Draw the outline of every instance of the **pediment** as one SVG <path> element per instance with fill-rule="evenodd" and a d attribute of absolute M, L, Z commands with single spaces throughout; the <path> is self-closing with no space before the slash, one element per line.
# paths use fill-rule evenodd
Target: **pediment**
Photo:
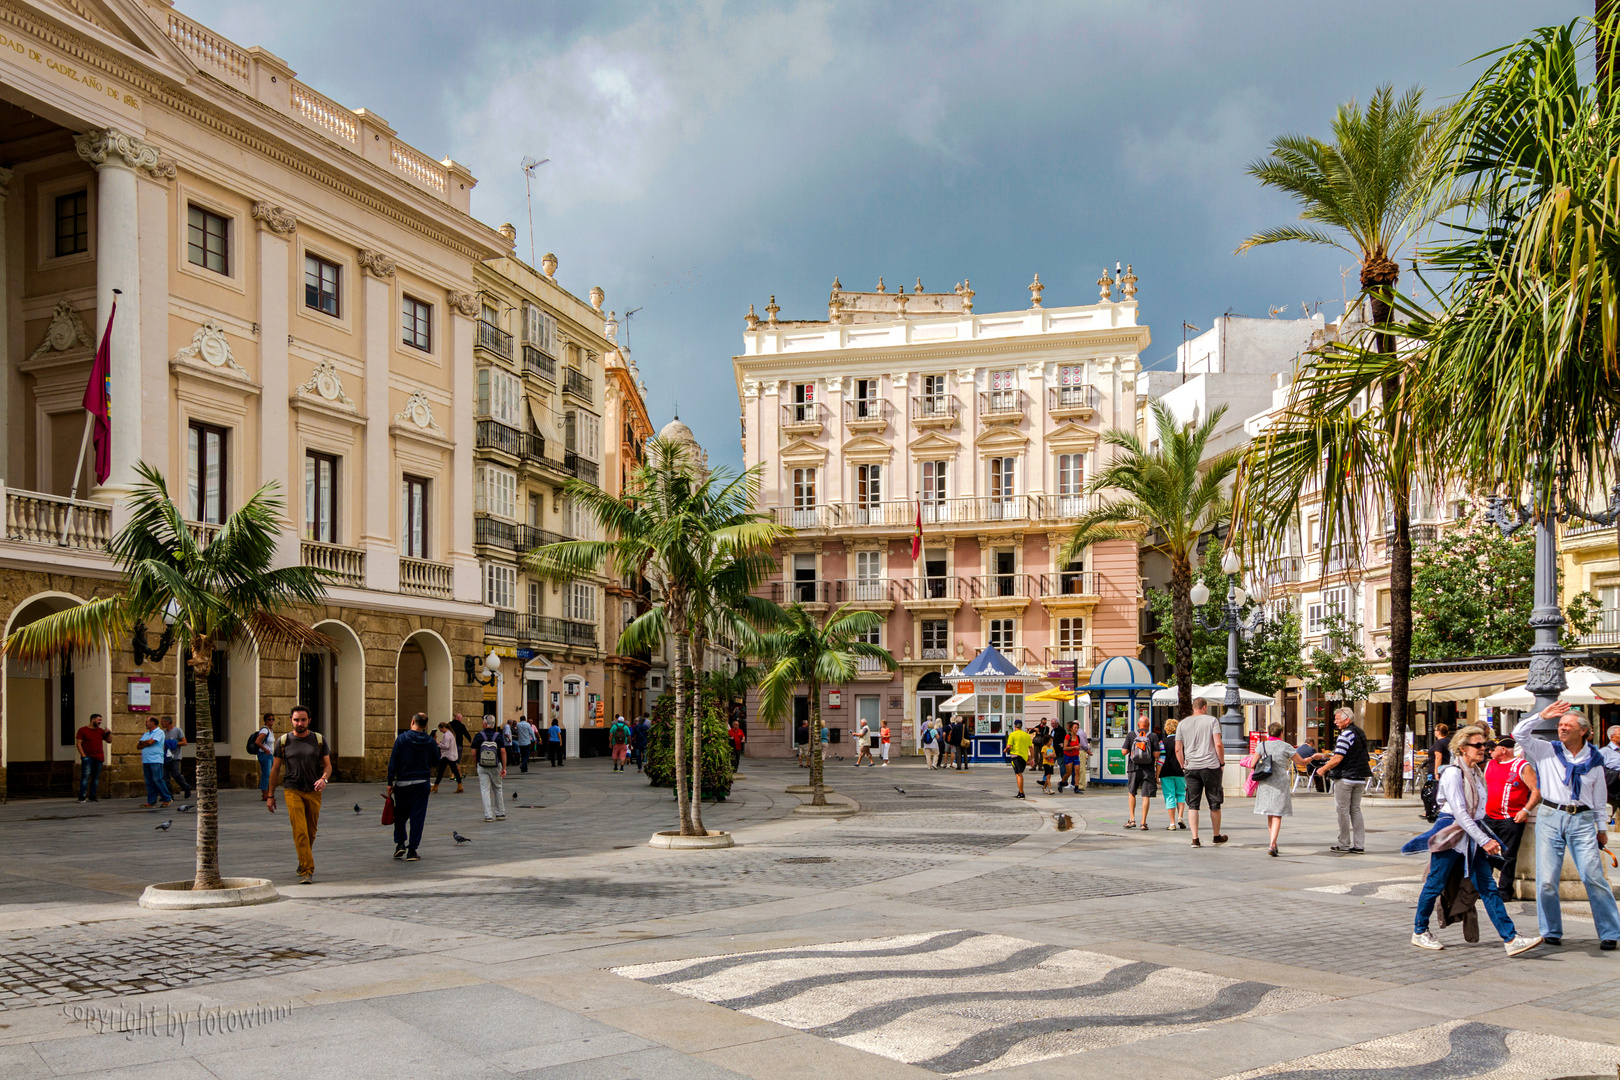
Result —
<path fill-rule="evenodd" d="M 975 445 L 980 451 L 1009 452 L 1021 451 L 1027 448 L 1029 439 L 1011 427 L 997 427 L 985 430 L 975 440 Z"/>
<path fill-rule="evenodd" d="M 160 26 L 139 0 L 54 0 L 54 5 L 62 11 L 66 25 L 87 24 L 106 38 L 112 38 L 130 49 L 187 69 L 197 66 L 185 51 L 168 38 L 165 27 Z"/>
<path fill-rule="evenodd" d="M 828 453 L 826 448 L 803 438 L 796 438 L 781 448 L 778 455 L 782 462 L 821 462 L 825 460 Z"/>
<path fill-rule="evenodd" d="M 1098 444 L 1098 436 L 1095 430 L 1085 428 L 1071 421 L 1062 423 L 1051 431 L 1044 439 L 1048 446 L 1059 449 L 1086 451 L 1095 451 Z"/>
<path fill-rule="evenodd" d="M 845 442 L 840 449 L 845 458 L 867 461 L 876 460 L 887 460 L 893 453 L 893 447 L 888 442 L 870 435 L 859 435 Z"/>
<path fill-rule="evenodd" d="M 956 453 L 960 448 L 959 442 L 948 437 L 937 431 L 930 431 L 909 443 L 908 448 L 914 454 L 926 454 L 950 456 Z"/>

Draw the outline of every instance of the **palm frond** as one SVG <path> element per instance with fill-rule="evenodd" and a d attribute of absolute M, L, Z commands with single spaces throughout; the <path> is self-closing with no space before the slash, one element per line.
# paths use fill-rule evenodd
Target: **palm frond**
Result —
<path fill-rule="evenodd" d="M 0 655 L 22 663 L 40 663 L 69 656 L 84 657 L 108 646 L 108 642 L 126 640 L 134 622 L 123 596 L 92 600 L 71 608 L 52 613 L 12 631 L 0 649 Z"/>

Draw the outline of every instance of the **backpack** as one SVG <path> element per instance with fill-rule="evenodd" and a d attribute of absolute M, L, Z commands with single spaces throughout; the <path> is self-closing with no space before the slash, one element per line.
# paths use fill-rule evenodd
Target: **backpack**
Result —
<path fill-rule="evenodd" d="M 925 730 L 922 739 L 922 746 L 932 746 L 935 741 L 935 731 L 931 727 Z"/>
<path fill-rule="evenodd" d="M 261 729 L 254 729 L 248 737 L 245 745 L 245 749 L 248 754 L 256 756 L 258 753 L 265 752 L 258 747 Z"/>
<path fill-rule="evenodd" d="M 497 736 L 486 734 L 478 746 L 477 765 L 482 768 L 499 768 L 501 764 L 500 757 L 500 748 Z"/>
<path fill-rule="evenodd" d="M 1141 766 L 1151 766 L 1154 762 L 1156 757 L 1152 733 L 1133 735 L 1132 740 L 1131 760 L 1135 764 Z"/>

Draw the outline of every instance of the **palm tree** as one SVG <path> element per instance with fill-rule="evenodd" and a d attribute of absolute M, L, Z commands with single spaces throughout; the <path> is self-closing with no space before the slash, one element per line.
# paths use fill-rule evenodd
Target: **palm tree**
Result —
<path fill-rule="evenodd" d="M 70 654 L 83 655 L 127 636 L 136 622 L 167 621 L 188 652 L 187 663 L 196 686 L 196 747 L 197 839 L 194 890 L 221 889 L 218 854 L 218 790 L 211 694 L 207 687 L 216 644 L 249 634 L 257 644 L 323 648 L 332 644 L 328 638 L 284 613 L 290 606 L 319 604 L 326 594 L 321 572 L 309 567 L 271 567 L 283 506 L 269 483 L 229 516 L 211 542 L 201 545 L 168 493 L 163 476 L 145 463 L 136 463 L 140 481 L 127 499 L 131 518 L 112 541 L 109 554 L 128 579 L 124 595 L 99 599 L 53 614 L 14 631 L 5 641 L 4 654 L 24 662 L 39 662 Z"/>
<path fill-rule="evenodd" d="M 686 729 L 695 707 L 690 689 L 691 667 L 713 627 L 725 619 L 746 618 L 767 625 L 775 615 L 775 605 L 751 594 L 774 567 L 769 548 L 786 531 L 752 509 L 758 492 L 758 470 L 735 475 L 723 470 L 701 477 L 681 445 L 656 438 L 648 444 L 647 461 L 631 475 L 623 497 L 571 478 L 564 493 L 583 507 L 609 539 L 560 542 L 536 548 L 519 559 L 528 572 L 548 581 L 566 581 L 604 569 L 615 576 L 638 575 L 651 582 L 656 598 L 653 606 L 622 630 L 617 650 L 627 654 L 658 648 L 673 635 L 676 647 L 674 752 L 681 835 L 704 835 L 701 813 L 701 730 L 694 725 L 690 764 L 686 751 Z"/>
<path fill-rule="evenodd" d="M 899 667 L 890 653 L 881 646 L 864 640 L 863 636 L 880 627 L 884 620 L 878 613 L 841 606 L 820 626 L 800 602 L 786 607 L 780 627 L 759 636 L 757 647 L 766 660 L 760 681 L 759 714 L 762 723 L 773 725 L 789 715 L 798 684 L 806 684 L 810 710 L 809 732 L 811 805 L 825 806 L 820 704 L 821 689 L 825 685 L 842 686 L 856 679 L 860 657 L 879 661 L 891 672 Z"/>
<path fill-rule="evenodd" d="M 1215 409 L 1202 423 L 1178 424 L 1172 411 L 1160 400 L 1152 404 L 1157 437 L 1155 449 L 1146 448 L 1135 434 L 1116 429 L 1105 432 L 1102 440 L 1124 452 L 1093 478 L 1089 486 L 1091 492 L 1118 491 L 1120 496 L 1083 515 L 1058 558 L 1059 565 L 1066 565 L 1090 545 L 1105 540 L 1137 538 L 1132 525 L 1143 527 L 1156 538 L 1146 548 L 1164 554 L 1171 562 L 1171 602 L 1178 704 L 1182 716 L 1192 711 L 1193 614 L 1190 594 L 1199 540 L 1227 520 L 1229 506 L 1224 487 L 1237 468 L 1238 456 L 1231 450 L 1204 461 L 1206 447 L 1225 411 L 1225 406 Z"/>
<path fill-rule="evenodd" d="M 1293 134 L 1273 140 L 1270 155 L 1248 169 L 1263 185 L 1289 194 L 1301 206 L 1301 219 L 1312 224 L 1281 226 L 1252 235 L 1237 248 L 1239 254 L 1259 245 L 1295 241 L 1339 247 L 1359 259 L 1361 292 L 1369 302 L 1374 351 L 1387 359 L 1396 353 L 1396 339 L 1390 331 L 1401 255 L 1420 233 L 1463 201 L 1438 182 L 1436 163 L 1446 110 L 1424 110 L 1421 87 L 1397 97 L 1387 83 L 1375 90 L 1364 112 L 1355 101 L 1340 107 L 1332 123 L 1333 142 Z M 1296 390 L 1291 423 L 1277 433 L 1266 452 L 1285 454 L 1286 467 L 1274 462 L 1252 470 L 1252 477 L 1269 482 L 1266 501 L 1285 514 L 1295 502 L 1278 496 L 1289 489 L 1296 493 L 1313 477 L 1320 477 L 1325 506 L 1323 544 L 1330 547 L 1339 528 L 1353 532 L 1368 487 L 1387 498 L 1390 508 L 1390 576 L 1391 746 L 1404 738 L 1411 637 L 1411 565 L 1410 508 L 1420 439 L 1408 423 L 1402 373 L 1393 369 L 1373 391 L 1383 402 L 1372 402 L 1365 424 L 1338 414 L 1354 399 L 1343 378 L 1305 379 Z M 1338 482 L 1352 460 L 1369 470 L 1352 483 Z M 1281 444 L 1295 438 L 1306 449 L 1290 454 Z M 1368 369 L 1363 364 L 1348 380 L 1353 386 Z M 1325 459 L 1308 457 L 1312 448 L 1334 454 Z M 1261 524 L 1286 527 L 1288 516 Z"/>

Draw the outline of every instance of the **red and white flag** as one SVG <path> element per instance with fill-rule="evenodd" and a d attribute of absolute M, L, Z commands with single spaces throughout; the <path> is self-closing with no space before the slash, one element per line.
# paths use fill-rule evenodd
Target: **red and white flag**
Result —
<path fill-rule="evenodd" d="M 93 367 L 83 400 L 83 407 L 94 416 L 93 441 L 95 453 L 94 473 L 97 483 L 105 483 L 110 473 L 110 331 L 116 312 L 117 300 L 115 296 L 100 345 L 95 355 Z"/>

